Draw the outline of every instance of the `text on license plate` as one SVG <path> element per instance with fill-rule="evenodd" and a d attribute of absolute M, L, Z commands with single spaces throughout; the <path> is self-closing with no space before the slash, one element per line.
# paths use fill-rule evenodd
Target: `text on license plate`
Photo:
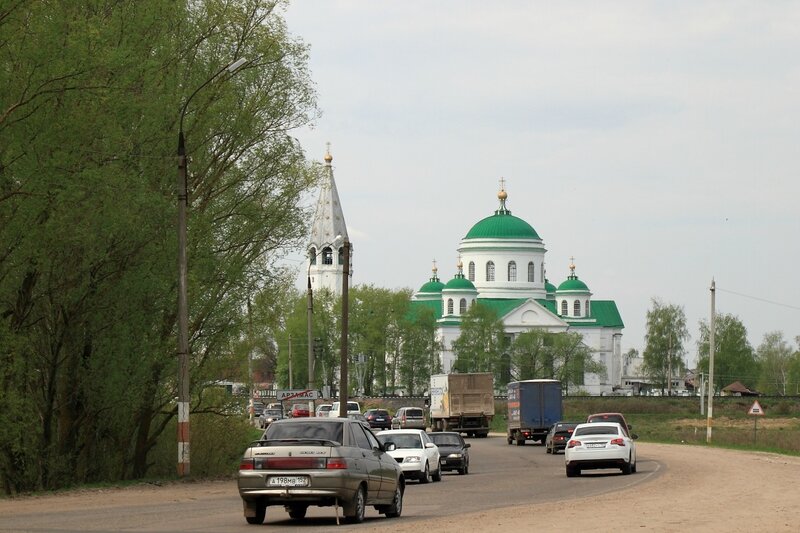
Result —
<path fill-rule="evenodd" d="M 268 486 L 293 487 L 303 487 L 308 485 L 308 477 L 304 476 L 270 476 L 267 481 Z"/>
<path fill-rule="evenodd" d="M 586 446 L 588 448 L 601 448 L 605 447 L 605 444 L 603 443 L 587 443 Z"/>

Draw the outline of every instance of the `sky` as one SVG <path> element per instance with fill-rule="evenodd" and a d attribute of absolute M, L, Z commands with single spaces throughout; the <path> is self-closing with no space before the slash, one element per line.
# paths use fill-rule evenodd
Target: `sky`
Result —
<path fill-rule="evenodd" d="M 335 178 L 354 251 L 352 283 L 417 290 L 430 276 L 434 258 L 444 283 L 456 274 L 457 247 L 472 225 L 497 210 L 500 178 L 504 178 L 510 212 L 531 224 L 545 243 L 547 276 L 556 286 L 566 279 L 573 256 L 577 274 L 589 287 L 595 300 L 615 300 L 624 322 L 622 350 L 645 348 L 646 316 L 654 298 L 683 307 L 691 339 L 686 344 L 688 365 L 694 364 L 699 321 L 710 319 L 712 278 L 716 284 L 716 312 L 736 315 L 746 327 L 751 344 L 757 348 L 766 332 L 781 331 L 791 344 L 800 333 L 800 284 L 794 266 L 800 264 L 800 37 L 800 2 L 646 1 L 615 2 L 295 0 L 284 13 L 290 33 L 310 46 L 309 64 L 321 112 L 313 127 L 294 131 L 309 157 L 321 161 L 330 141 Z M 298 287 L 305 287 L 305 269 L 298 255 Z"/>

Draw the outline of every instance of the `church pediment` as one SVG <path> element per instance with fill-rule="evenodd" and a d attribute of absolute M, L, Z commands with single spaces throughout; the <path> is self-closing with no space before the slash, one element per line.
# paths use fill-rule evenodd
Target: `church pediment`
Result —
<path fill-rule="evenodd" d="M 533 299 L 528 299 L 523 304 L 512 310 L 502 317 L 503 323 L 505 328 L 530 328 L 567 329 L 569 326 L 566 322 L 541 305 Z"/>

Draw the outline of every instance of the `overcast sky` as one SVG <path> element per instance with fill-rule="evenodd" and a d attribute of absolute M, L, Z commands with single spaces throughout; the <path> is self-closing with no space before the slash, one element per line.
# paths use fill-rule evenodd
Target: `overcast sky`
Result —
<path fill-rule="evenodd" d="M 445 283 L 456 273 L 457 247 L 472 225 L 498 208 L 499 177 L 505 177 L 509 209 L 534 227 L 545 243 L 547 276 L 556 286 L 566 278 L 571 255 L 575 257 L 576 272 L 597 299 L 615 300 L 625 323 L 623 349 L 644 349 L 645 319 L 653 297 L 684 308 L 692 337 L 688 344 L 689 364 L 694 363 L 699 319 L 709 319 L 711 278 L 717 282 L 717 311 L 740 317 L 755 348 L 766 332 L 780 330 L 791 343 L 800 332 L 800 208 L 800 2 L 688 2 L 374 1 L 296 0 L 285 13 L 290 32 L 310 45 L 310 66 L 323 114 L 314 128 L 295 132 L 309 156 L 320 161 L 330 140 L 335 177 L 355 254 L 353 283 L 417 290 L 430 276 L 433 258 Z"/>

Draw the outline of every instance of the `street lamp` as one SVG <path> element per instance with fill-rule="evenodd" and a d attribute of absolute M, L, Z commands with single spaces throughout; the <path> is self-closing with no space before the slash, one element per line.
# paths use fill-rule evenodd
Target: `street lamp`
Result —
<path fill-rule="evenodd" d="M 243 57 L 224 66 L 195 90 L 186 100 L 181 110 L 179 122 L 177 191 L 178 201 L 178 310 L 177 323 L 178 389 L 178 427 L 177 431 L 178 449 L 178 461 L 177 470 L 180 477 L 188 476 L 190 472 L 190 433 L 189 414 L 190 410 L 189 375 L 188 313 L 187 278 L 187 210 L 188 206 L 187 163 L 183 124 L 188 105 L 195 95 L 224 72 L 234 73 L 248 61 Z"/>

